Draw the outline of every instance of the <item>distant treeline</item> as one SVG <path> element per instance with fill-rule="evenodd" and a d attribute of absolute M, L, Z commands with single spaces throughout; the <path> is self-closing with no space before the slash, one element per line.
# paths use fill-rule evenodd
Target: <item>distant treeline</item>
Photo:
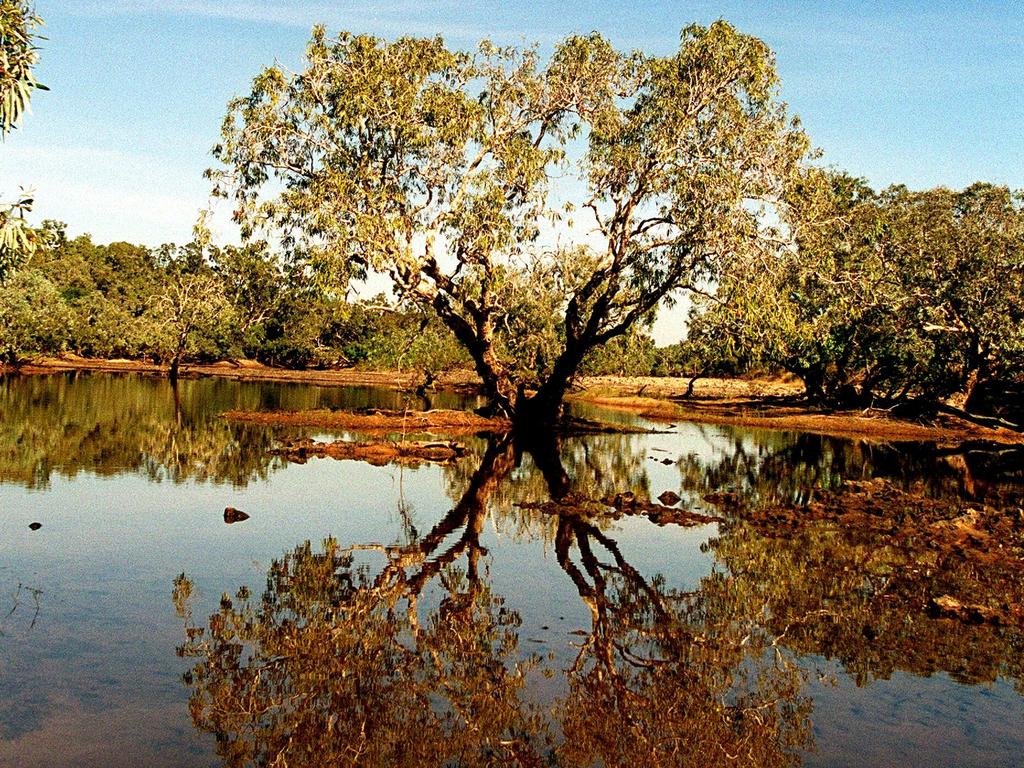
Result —
<path fill-rule="evenodd" d="M 194 244 L 153 249 L 121 242 L 98 246 L 88 235 L 67 239 L 63 224 L 50 221 L 43 226 L 48 246 L 37 251 L 0 285 L 0 361 L 15 366 L 35 356 L 72 352 L 86 357 L 146 360 L 170 365 L 183 361 L 199 362 L 243 358 L 289 368 L 360 366 L 419 370 L 429 379 L 445 369 L 472 366 L 468 356 L 430 309 L 398 305 L 381 295 L 369 300 L 351 300 L 323 285 L 315 270 L 299 259 L 286 264 L 263 244 L 202 250 Z M 586 364 L 587 371 L 595 374 L 673 372 L 647 332 L 638 332 L 597 351 Z"/>
<path fill-rule="evenodd" d="M 973 412 L 1019 421 L 1024 414 L 1024 212 L 1021 195 L 1004 187 L 978 183 L 960 192 L 941 188 L 916 193 L 898 185 L 877 193 L 861 181 L 838 172 L 809 173 L 790 201 L 798 215 L 791 247 L 763 259 L 741 259 L 691 308 L 686 341 L 657 349 L 650 334 L 650 319 L 588 353 L 581 374 L 704 376 L 787 372 L 803 380 L 809 399 L 831 406 L 901 408 L 924 413 L 951 402 Z M 46 222 L 43 246 L 0 285 L 0 360 L 12 365 L 36 355 L 71 351 L 88 357 L 150 359 L 176 367 L 181 360 L 204 361 L 242 357 L 285 367 L 363 366 L 422 370 L 427 384 L 444 369 L 472 366 L 471 359 L 430 307 L 396 304 L 384 296 L 357 301 L 330 287 L 328 273 L 297 254 L 285 261 L 262 242 L 238 247 L 95 245 L 87 235 L 67 240 L 62 224 Z M 540 371 L 546 366 L 552 328 L 527 307 L 518 310 L 513 354 Z"/>
<path fill-rule="evenodd" d="M 808 174 L 791 196 L 795 224 L 792 246 L 768 259 L 747 261 L 724 273 L 715 293 L 693 309 L 688 340 L 694 359 L 704 360 L 709 373 L 765 368 L 785 370 L 801 378 L 811 399 L 835 406 L 932 408 L 952 397 L 971 412 L 1024 414 L 1024 196 L 1005 187 L 978 183 L 958 192 L 944 188 L 916 192 L 898 185 L 876 193 L 861 180 L 841 173 Z"/>

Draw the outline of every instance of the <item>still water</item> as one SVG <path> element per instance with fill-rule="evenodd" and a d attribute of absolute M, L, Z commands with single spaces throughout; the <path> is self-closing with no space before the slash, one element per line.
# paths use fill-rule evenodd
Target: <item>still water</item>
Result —
<path fill-rule="evenodd" d="M 283 437 L 315 433 L 227 423 L 218 415 L 227 409 L 423 407 L 423 402 L 386 390 L 204 380 L 182 382 L 177 394 L 163 381 L 139 377 L 65 375 L 0 379 L 0 766 L 601 765 L 1024 766 L 1024 634 L 1018 613 L 1024 576 L 1003 561 L 978 564 L 904 535 L 899 546 L 880 532 L 826 519 L 795 525 L 749 512 L 781 505 L 790 510 L 849 480 L 885 479 L 929 509 L 990 504 L 1019 517 L 1020 467 L 985 453 L 949 456 L 928 444 L 884 446 L 798 434 L 681 423 L 651 434 L 579 436 L 525 451 L 503 438 L 468 437 L 469 455 L 449 466 L 385 467 L 325 458 L 292 464 L 267 452 Z M 645 514 L 610 515 L 607 501 L 654 500 L 666 490 L 682 498 L 676 508 L 708 517 L 658 523 Z M 933 614 L 927 606 L 941 594 L 1008 607 L 1002 621 L 966 622 Z M 472 406 L 471 400 L 439 394 L 431 407 Z M 227 506 L 245 511 L 250 519 L 226 525 Z M 893 495 L 892 516 L 914 517 Z"/>

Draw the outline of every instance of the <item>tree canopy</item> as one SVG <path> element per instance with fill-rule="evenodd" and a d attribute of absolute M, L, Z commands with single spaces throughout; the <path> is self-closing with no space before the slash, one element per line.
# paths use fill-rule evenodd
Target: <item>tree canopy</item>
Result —
<path fill-rule="evenodd" d="M 32 93 L 36 89 L 46 89 L 35 79 L 34 68 L 38 60 L 38 50 L 35 44 L 38 29 L 43 23 L 26 0 L 0 0 L 0 135 L 6 133 L 19 125 L 28 109 Z"/>
<path fill-rule="evenodd" d="M 495 410 L 520 418 L 554 422 L 569 382 L 590 350 L 632 329 L 679 289 L 699 288 L 740 252 L 772 247 L 780 239 L 766 212 L 778 205 L 808 143 L 778 99 L 773 56 L 764 43 L 721 22 L 684 29 L 677 53 L 663 57 L 618 52 L 600 35 L 567 38 L 545 62 L 533 48 L 500 47 L 484 41 L 474 53 L 451 51 L 440 38 L 386 40 L 343 33 L 331 39 L 321 27 L 314 31 L 303 72 L 290 73 L 275 64 L 256 76 L 250 95 L 231 101 L 216 154 L 225 166 L 211 171 L 216 194 L 232 198 L 245 237 L 275 235 L 286 250 L 306 252 L 319 269 L 344 285 L 374 272 L 389 276 L 399 300 L 429 305 L 468 352 Z M 578 238 L 557 235 L 574 226 L 583 231 Z"/>
<path fill-rule="evenodd" d="M 978 388 L 1018 379 L 1024 369 L 1024 209 L 1021 194 L 999 186 L 979 182 L 959 192 L 940 187 L 917 192 L 898 185 L 879 192 L 845 174 L 813 169 L 793 188 L 791 208 L 797 247 L 772 263 L 770 269 L 736 270 L 723 278 L 717 300 L 698 307 L 691 325 L 691 340 L 704 346 L 708 356 L 785 369 L 802 378 L 811 397 L 828 403 L 891 406 L 911 399 L 933 404 L 960 392 L 969 408 L 976 406 Z"/>

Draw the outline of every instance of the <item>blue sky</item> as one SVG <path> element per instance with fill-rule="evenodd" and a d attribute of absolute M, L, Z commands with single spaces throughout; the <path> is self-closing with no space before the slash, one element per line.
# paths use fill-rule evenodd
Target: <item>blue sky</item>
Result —
<path fill-rule="evenodd" d="M 228 98 L 242 92 L 259 67 L 278 59 L 297 66 L 312 23 L 385 35 L 442 33 L 454 46 L 468 47 L 484 36 L 507 43 L 538 41 L 547 47 L 565 34 L 598 30 L 622 47 L 665 53 L 675 48 L 681 26 L 722 17 L 767 41 L 776 52 L 784 96 L 828 162 L 868 178 L 876 186 L 902 181 L 912 186 L 962 186 L 980 178 L 1024 188 L 1024 3 L 624 2 L 404 2 L 331 2 L 316 0 L 36 0 L 47 25 L 39 77 L 53 89 L 38 95 L 25 127 L 0 145 L 0 193 L 7 197 L 22 184 L 36 189 L 38 216 L 66 220 L 72 233 L 91 232 L 99 242 L 122 239 L 153 244 L 187 239 L 197 209 L 205 203 L 207 186 L 202 177 Z"/>
<path fill-rule="evenodd" d="M 90 232 L 98 242 L 124 240 L 149 244 L 188 240 L 197 210 L 206 204 L 208 187 L 203 178 L 228 98 L 247 91 L 247 83 L 260 67 L 278 60 L 297 67 L 312 24 L 322 22 L 332 31 L 369 32 L 384 36 L 441 34 L 454 46 L 468 48 L 484 37 L 507 43 L 539 42 L 546 49 L 566 34 L 599 31 L 620 47 L 667 53 L 677 47 L 679 30 L 687 24 L 723 18 L 766 41 L 776 53 L 784 97 L 824 155 L 823 161 L 867 178 L 876 187 L 900 182 L 918 188 L 942 185 L 961 187 L 980 179 L 1024 188 L 1024 2 L 627 2 L 620 0 L 574 3 L 466 0 L 370 2 L 311 0 L 37 0 L 37 11 L 47 21 L 39 77 L 52 91 L 38 94 L 25 126 L 0 144 L 0 199 L 9 199 L 21 184 L 36 190 L 36 217 L 65 220 L 71 234 Z"/>

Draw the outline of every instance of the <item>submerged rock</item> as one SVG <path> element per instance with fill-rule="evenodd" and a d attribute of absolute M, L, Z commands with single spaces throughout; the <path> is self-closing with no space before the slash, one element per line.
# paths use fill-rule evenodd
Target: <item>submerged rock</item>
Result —
<path fill-rule="evenodd" d="M 230 506 L 225 508 L 224 513 L 224 522 L 227 524 L 231 524 L 249 519 L 251 515 Z"/>
<path fill-rule="evenodd" d="M 663 505 L 670 506 L 674 506 L 681 501 L 681 497 L 675 492 L 670 490 L 666 490 L 657 498 Z"/>

